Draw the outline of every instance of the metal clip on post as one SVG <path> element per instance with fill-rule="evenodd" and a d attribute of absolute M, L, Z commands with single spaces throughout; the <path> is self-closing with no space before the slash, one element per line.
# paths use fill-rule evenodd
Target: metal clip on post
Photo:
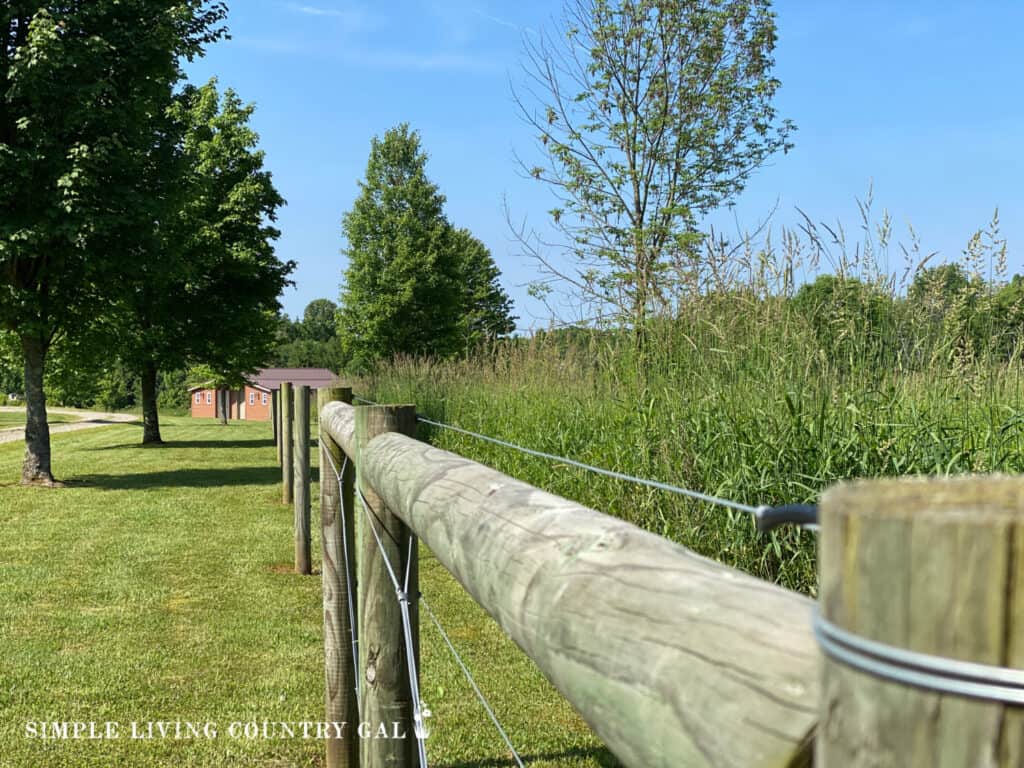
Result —
<path fill-rule="evenodd" d="M 793 524 L 813 530 L 818 530 L 818 511 L 816 505 L 804 504 L 791 504 L 776 507 L 760 506 L 755 510 L 754 515 L 758 532 L 767 533 L 782 525 Z"/>

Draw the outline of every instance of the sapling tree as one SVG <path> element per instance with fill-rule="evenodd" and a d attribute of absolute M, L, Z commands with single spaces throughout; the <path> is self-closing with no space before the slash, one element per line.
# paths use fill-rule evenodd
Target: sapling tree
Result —
<path fill-rule="evenodd" d="M 776 28 L 769 0 L 567 0 L 558 31 L 526 38 L 526 87 L 515 94 L 521 113 L 536 132 L 540 162 L 522 161 L 525 172 L 551 188 L 556 202 L 549 215 L 556 235 L 544 238 L 522 226 L 513 228 L 529 254 L 538 259 L 546 279 L 539 284 L 564 283 L 575 296 L 634 328 L 640 341 L 650 313 L 664 307 L 672 266 L 696 257 L 701 217 L 736 197 L 752 174 L 772 153 L 790 148 L 791 122 L 779 119 L 772 101 L 781 83 L 772 75 Z"/>

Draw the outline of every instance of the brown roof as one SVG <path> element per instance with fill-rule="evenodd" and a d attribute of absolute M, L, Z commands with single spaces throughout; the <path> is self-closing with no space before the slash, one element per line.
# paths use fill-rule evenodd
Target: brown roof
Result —
<path fill-rule="evenodd" d="M 334 372 L 324 368 L 270 368 L 259 371 L 253 378 L 253 383 L 257 386 L 273 391 L 279 390 L 282 383 L 288 382 L 296 386 L 327 387 L 337 382 L 338 378 Z"/>
<path fill-rule="evenodd" d="M 204 385 L 191 387 L 187 391 L 191 393 L 197 391 L 214 390 L 219 389 L 210 383 Z M 247 385 L 255 389 L 271 392 L 272 390 L 268 387 L 258 384 L 250 383 Z"/>

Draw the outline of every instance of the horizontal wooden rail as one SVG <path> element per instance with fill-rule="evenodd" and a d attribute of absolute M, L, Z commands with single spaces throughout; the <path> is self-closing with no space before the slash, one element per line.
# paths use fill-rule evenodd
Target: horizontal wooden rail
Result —
<path fill-rule="evenodd" d="M 354 459 L 355 443 L 355 409 L 352 405 L 342 402 L 330 402 L 322 408 L 319 416 L 321 429 L 332 438 L 350 459 Z"/>
<path fill-rule="evenodd" d="M 377 436 L 359 454 L 360 471 L 390 510 L 400 517 L 578 710 L 616 756 L 627 766 L 804 766 L 810 764 L 811 744 L 818 715 L 818 651 L 810 629 L 811 600 L 714 562 L 623 521 L 537 489 L 477 463 L 396 433 Z M 325 408 L 325 428 L 344 449 L 352 443 L 350 408 L 334 404 Z"/>

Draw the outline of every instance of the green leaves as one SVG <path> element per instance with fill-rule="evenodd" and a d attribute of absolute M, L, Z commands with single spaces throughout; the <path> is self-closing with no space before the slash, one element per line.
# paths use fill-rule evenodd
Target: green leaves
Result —
<path fill-rule="evenodd" d="M 139 160 L 150 149 L 157 115 L 162 113 L 180 75 L 178 56 L 199 54 L 203 46 L 222 35 L 223 6 L 198 0 L 95 0 L 56 4 L 8 2 L 0 15 L 3 48 L 0 52 L 0 80 L 6 84 L 0 99 L 0 208 L 6 213 L 0 223 L 0 288 L 18 298 L 0 303 L 0 326 L 20 331 L 33 327 L 48 338 L 63 327 L 80 326 L 91 321 L 108 301 L 107 290 L 121 273 L 125 233 L 138 226 L 138 198 L 133 194 L 140 171 Z"/>
<path fill-rule="evenodd" d="M 738 195 L 753 171 L 773 152 L 788 149 L 792 123 L 778 120 L 771 102 L 780 82 L 771 75 L 776 29 L 768 0 L 566 0 L 563 34 L 527 40 L 529 88 L 541 103 L 535 106 L 517 98 L 523 116 L 538 131 L 543 163 L 522 166 L 529 176 L 550 185 L 559 202 L 552 212 L 552 223 L 570 252 L 586 265 L 587 273 L 562 268 L 541 252 L 543 246 L 524 243 L 548 275 L 567 283 L 579 296 L 641 329 L 648 314 L 664 307 L 672 291 L 671 268 L 696 256 L 680 234 L 695 232 L 699 218 Z M 612 283 L 593 278 L 594 267 L 617 277 Z"/>
<path fill-rule="evenodd" d="M 348 266 L 341 295 L 338 330 L 343 355 L 350 367 L 360 369 L 397 354 L 446 356 L 486 338 L 511 332 L 510 302 L 498 284 L 498 271 L 485 247 L 467 231 L 454 229 L 443 213 L 444 197 L 425 174 L 427 155 L 421 150 L 419 134 L 404 123 L 386 132 L 383 139 L 373 138 L 365 179 L 360 184 L 361 193 L 343 220 Z"/>
<path fill-rule="evenodd" d="M 20 335 L 27 358 L 25 385 L 29 412 L 24 480 L 32 482 L 52 482 L 43 377 L 46 356 L 53 339 L 65 329 L 79 341 L 89 338 L 91 330 L 108 322 L 128 283 L 125 266 L 134 266 L 147 228 L 152 229 L 156 208 L 150 195 L 138 195 L 140 178 L 145 178 L 159 139 L 161 119 L 181 74 L 179 58 L 201 54 L 203 46 L 221 37 L 225 7 L 202 0 L 95 0 L 40 4 L 23 1 L 4 3 L 0 13 L 0 185 L 0 296 L 0 327 Z"/>
<path fill-rule="evenodd" d="M 215 79 L 200 87 L 187 86 L 168 107 L 166 123 L 157 135 L 167 144 L 150 152 L 146 174 L 139 180 L 138 197 L 148 203 L 155 216 L 135 243 L 139 257 L 119 306 L 119 333 L 122 355 L 136 367 L 153 362 L 161 369 L 202 363 L 210 366 L 222 380 L 236 382 L 266 362 L 274 343 L 273 327 L 279 307 L 278 299 L 295 264 L 278 260 L 272 244 L 280 234 L 272 224 L 283 201 L 263 166 L 264 154 L 258 147 L 258 136 L 248 124 L 254 110 L 229 89 L 221 95 Z"/>

